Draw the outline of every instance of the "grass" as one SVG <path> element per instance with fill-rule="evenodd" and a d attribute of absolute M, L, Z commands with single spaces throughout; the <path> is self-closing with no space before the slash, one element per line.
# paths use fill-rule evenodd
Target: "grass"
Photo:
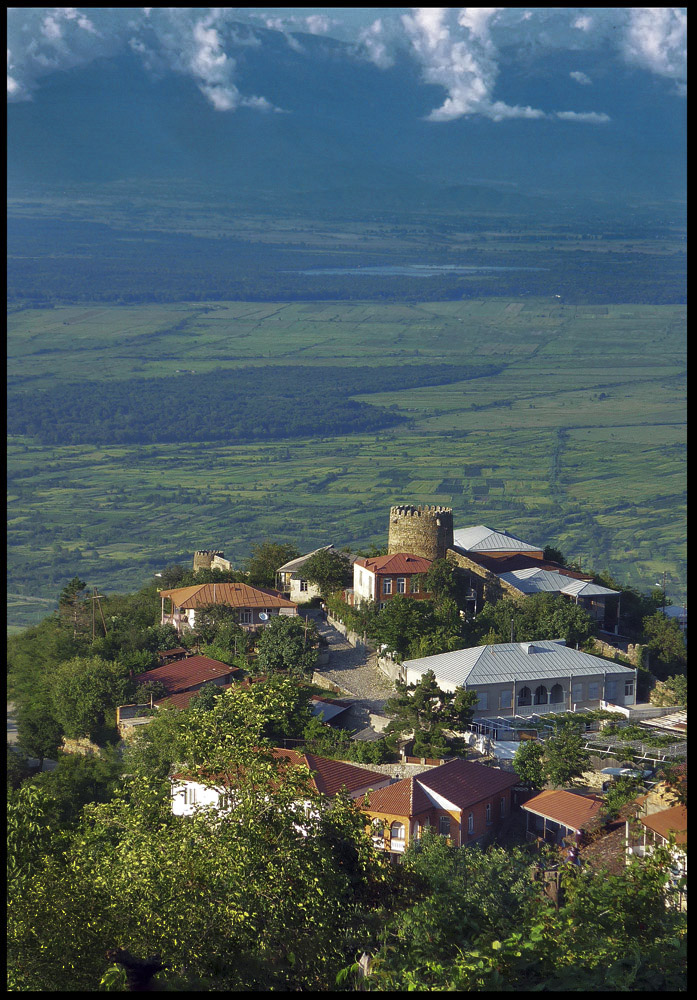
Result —
<path fill-rule="evenodd" d="M 191 563 L 194 548 L 221 547 L 236 566 L 265 538 L 292 542 L 304 551 L 329 543 L 357 546 L 386 543 L 388 507 L 396 502 L 444 503 L 454 507 L 456 527 L 485 522 L 542 545 L 551 543 L 587 568 L 608 569 L 619 579 L 647 590 L 665 568 L 671 598 L 682 601 L 686 584 L 684 500 L 685 480 L 684 308 L 680 306 L 564 306 L 553 300 L 486 300 L 391 305 L 365 302 L 223 303 L 27 310 L 9 316 L 9 380 L 25 389 L 47 387 L 60 380 L 169 376 L 175 393 L 177 369 L 204 371 L 283 361 L 287 366 L 505 362 L 506 369 L 492 378 L 405 391 L 393 384 L 365 401 L 395 407 L 412 419 L 408 427 L 335 438 L 309 438 L 229 446 L 225 443 L 44 448 L 25 438 L 9 440 L 8 561 L 10 590 L 51 599 L 74 574 L 109 591 L 132 589 L 169 562 Z M 16 604 L 7 608 L 10 625 L 26 621 Z"/>

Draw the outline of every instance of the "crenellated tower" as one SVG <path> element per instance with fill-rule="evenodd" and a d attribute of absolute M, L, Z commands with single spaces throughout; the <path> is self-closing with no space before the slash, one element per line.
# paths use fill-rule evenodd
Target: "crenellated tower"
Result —
<path fill-rule="evenodd" d="M 409 553 L 433 560 L 440 558 L 445 558 L 447 550 L 453 545 L 453 508 L 442 506 L 418 506 L 405 504 L 392 506 L 390 512 L 388 543 L 388 554 Z"/>

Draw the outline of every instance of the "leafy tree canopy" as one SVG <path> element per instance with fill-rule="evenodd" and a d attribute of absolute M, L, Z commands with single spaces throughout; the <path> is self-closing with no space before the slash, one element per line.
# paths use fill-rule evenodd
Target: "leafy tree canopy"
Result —
<path fill-rule="evenodd" d="M 317 659 L 317 649 L 319 637 L 315 623 L 297 616 L 284 616 L 278 615 L 271 618 L 261 631 L 256 643 L 258 655 L 256 666 L 260 672 L 270 674 L 279 671 L 286 671 L 297 676 L 311 674 Z"/>
<path fill-rule="evenodd" d="M 304 579 L 318 587 L 323 597 L 341 590 L 352 583 L 352 569 L 348 558 L 342 553 L 327 549 L 315 553 L 302 565 L 302 574 Z"/>
<path fill-rule="evenodd" d="M 255 586 L 270 587 L 276 587 L 276 571 L 286 563 L 300 556 L 300 553 L 294 545 L 265 541 L 252 546 L 251 553 L 245 567 L 248 574 L 249 583 Z"/>
<path fill-rule="evenodd" d="M 460 688 L 451 694 L 445 692 L 437 685 L 433 671 L 429 669 L 417 683 L 407 685 L 402 681 L 397 682 L 397 693 L 385 703 L 385 711 L 392 719 L 385 730 L 389 746 L 394 747 L 398 739 L 413 733 L 415 755 L 442 758 L 449 752 L 460 752 L 463 748 L 461 740 L 453 734 L 464 729 L 472 719 L 477 700 L 477 693 Z"/>

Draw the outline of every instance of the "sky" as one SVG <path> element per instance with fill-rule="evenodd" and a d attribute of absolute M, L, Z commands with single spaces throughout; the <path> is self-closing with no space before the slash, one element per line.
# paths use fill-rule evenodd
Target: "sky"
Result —
<path fill-rule="evenodd" d="M 245 47 L 265 45 L 265 28 L 282 33 L 288 46 L 301 52 L 306 36 L 340 40 L 342 58 L 370 63 L 385 70 L 399 59 L 413 60 L 423 82 L 439 88 L 441 96 L 427 114 L 428 120 L 445 124 L 464 118 L 497 121 L 541 118 L 603 126 L 612 121 L 601 96 L 593 100 L 594 81 L 587 57 L 595 52 L 653 76 L 676 100 L 686 97 L 686 8 L 194 8 L 9 8 L 8 13 L 7 87 L 9 102 L 40 100 L 42 87 L 50 84 L 50 75 L 126 51 L 134 52 L 153 75 L 182 74 L 193 79 L 204 100 L 223 115 L 244 107 L 263 113 L 282 113 L 285 109 L 269 100 L 262 90 L 247 92 L 238 67 L 239 54 Z M 579 99 L 545 110 L 513 97 L 503 100 L 497 89 L 502 62 L 524 63 L 565 51 L 569 78 L 578 89 Z M 574 56 L 584 63 L 574 69 Z"/>

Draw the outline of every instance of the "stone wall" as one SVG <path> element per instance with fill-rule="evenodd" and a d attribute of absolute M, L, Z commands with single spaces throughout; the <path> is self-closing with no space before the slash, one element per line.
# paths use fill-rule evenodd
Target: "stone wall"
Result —
<path fill-rule="evenodd" d="M 453 508 L 438 506 L 429 506 L 397 505 L 390 508 L 388 543 L 388 554 L 409 553 L 431 560 L 445 558 L 447 550 L 453 545 Z"/>
<path fill-rule="evenodd" d="M 362 636 L 349 630 L 344 624 L 337 619 L 332 618 L 328 613 L 327 618 L 327 623 L 341 633 L 351 645 L 361 651 L 366 649 L 367 647 L 363 640 Z"/>
<path fill-rule="evenodd" d="M 228 570 L 232 568 L 230 562 L 224 559 L 224 552 L 221 550 L 198 550 L 194 552 L 193 571 L 197 572 L 202 569 L 208 569 L 215 568 Z"/>

